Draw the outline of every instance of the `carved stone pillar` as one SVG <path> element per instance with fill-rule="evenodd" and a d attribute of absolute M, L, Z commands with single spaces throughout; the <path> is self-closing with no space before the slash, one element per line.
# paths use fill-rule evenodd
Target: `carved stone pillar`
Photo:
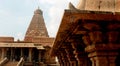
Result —
<path fill-rule="evenodd" d="M 91 62 L 89 58 L 86 56 L 88 55 L 83 52 L 75 52 L 77 61 L 78 61 L 78 66 L 91 66 Z"/>
<path fill-rule="evenodd" d="M 11 54 L 10 59 L 12 62 L 14 54 L 13 53 L 13 48 L 9 49 L 11 50 Z"/>
<path fill-rule="evenodd" d="M 38 53 L 39 58 L 39 62 L 41 62 L 41 50 L 39 50 L 39 55 Z"/>
<path fill-rule="evenodd" d="M 23 48 L 21 48 L 21 57 L 23 57 Z"/>
<path fill-rule="evenodd" d="M 100 56 L 95 57 L 91 57 L 92 62 L 92 66 L 116 66 L 115 63 L 116 56 L 112 57 L 108 55 L 103 55 L 102 57 Z M 94 60 L 93 61 L 93 59 L 94 59 Z"/>
<path fill-rule="evenodd" d="M 91 62 L 92 62 L 92 66 L 96 66 L 96 62 L 94 58 L 90 58 Z"/>
<path fill-rule="evenodd" d="M 115 63 L 116 65 L 115 60 L 116 62 L 116 56 L 117 58 L 118 52 L 117 53 L 116 48 L 114 48 L 115 46 L 116 45 L 112 45 L 112 49 L 111 47 L 108 43 L 108 45 L 103 45 L 101 44 L 97 45 L 93 45 L 86 47 L 86 51 L 89 52 L 88 58 L 89 56 L 92 62 L 92 66 L 116 66 Z M 95 48 L 96 48 L 96 49 L 95 50 Z"/>
<path fill-rule="evenodd" d="M 1 61 L 4 57 L 4 51 L 5 53 L 4 48 L 0 49 L 2 50 L 1 57 Z"/>
<path fill-rule="evenodd" d="M 96 66 L 109 66 L 108 63 L 109 65 L 107 57 L 101 57 L 97 56 L 99 57 L 95 57 L 96 62 Z"/>
<path fill-rule="evenodd" d="M 90 37 L 88 40 L 92 41 L 91 42 L 91 43 L 87 41 L 87 43 L 83 42 L 88 46 L 84 49 L 88 52 L 89 52 L 89 55 L 88 55 L 90 58 L 92 62 L 92 66 L 116 66 L 116 58 L 118 54 L 118 51 L 120 47 L 119 38 L 120 34 L 118 25 L 119 26 L 120 26 L 118 22 L 117 24 L 117 20 L 116 22 L 115 20 L 116 24 L 114 23 L 115 24 L 108 22 L 98 23 L 98 26 L 99 24 L 101 30 L 98 29 L 94 30 L 90 30 L 92 31 L 88 32 L 88 36 Z M 85 39 L 83 39 L 84 41 L 87 40 L 86 37 Z M 105 24 L 104 26 L 102 25 Z"/>
<path fill-rule="evenodd" d="M 67 44 L 66 42 L 65 51 L 66 51 L 68 60 L 69 60 L 70 66 L 77 66 L 78 64 L 78 63 L 75 57 L 75 54 L 73 54 L 73 50 L 74 51 L 71 45 L 72 44 Z"/>
<path fill-rule="evenodd" d="M 78 41 L 72 43 L 71 42 L 72 47 L 74 50 L 75 58 L 76 58 L 78 62 L 78 66 L 90 66 L 91 62 L 89 58 L 88 57 L 87 53 L 85 53 L 84 48 L 85 47 L 79 44 L 83 42 L 80 42 L 79 40 L 79 43 L 75 43 Z"/>
<path fill-rule="evenodd" d="M 4 58 L 6 55 L 6 48 L 2 48 L 2 52 L 1 59 L 5 59 Z"/>
<path fill-rule="evenodd" d="M 64 61 L 63 63 L 62 57 L 60 51 L 59 53 L 58 51 L 57 56 L 60 66 L 64 66 Z"/>
<path fill-rule="evenodd" d="M 33 61 L 32 60 L 32 48 L 29 48 L 29 55 L 28 59 L 29 57 L 29 62 Z"/>
<path fill-rule="evenodd" d="M 1 59 L 2 55 L 1 52 L 2 54 L 2 49 L 0 47 L 0 61 Z"/>
<path fill-rule="evenodd" d="M 109 60 L 109 65 L 112 66 L 116 66 L 116 57 L 117 59 L 116 55 L 114 56 L 110 56 L 108 60 Z"/>
<path fill-rule="evenodd" d="M 61 49 L 60 53 L 62 57 L 62 59 L 64 66 L 69 66 L 70 65 L 69 61 L 67 57 L 67 52 L 66 54 L 65 49 Z"/>

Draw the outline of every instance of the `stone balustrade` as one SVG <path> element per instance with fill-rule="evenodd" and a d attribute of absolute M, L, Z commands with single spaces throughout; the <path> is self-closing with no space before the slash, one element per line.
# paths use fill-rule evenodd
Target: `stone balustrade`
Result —
<path fill-rule="evenodd" d="M 20 60 L 17 65 L 18 66 L 23 66 L 24 62 L 24 58 L 22 56 Z"/>
<path fill-rule="evenodd" d="M 0 66 L 3 66 L 6 62 L 7 64 L 8 60 L 6 56 L 4 59 L 0 61 Z"/>

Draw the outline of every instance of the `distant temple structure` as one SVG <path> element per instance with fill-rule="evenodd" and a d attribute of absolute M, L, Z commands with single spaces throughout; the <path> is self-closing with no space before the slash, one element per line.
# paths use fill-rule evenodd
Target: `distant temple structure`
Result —
<path fill-rule="evenodd" d="M 60 66 L 120 66 L 120 0 L 80 0 L 80 1 L 77 7 L 74 7 L 70 2 L 69 6 L 69 9 L 65 10 L 57 35 L 52 49 L 51 56 L 57 56 L 60 64 Z"/>
<path fill-rule="evenodd" d="M 56 62 L 55 57 L 51 58 L 50 56 L 50 52 L 54 39 L 55 38 L 49 37 L 46 26 L 45 25 L 44 19 L 43 16 L 43 12 L 38 8 L 39 9 L 35 10 L 33 17 L 30 24 L 28 28 L 25 36 L 24 41 L 14 41 L 14 38 L 12 37 L 0 37 L 0 66 L 55 66 Z"/>

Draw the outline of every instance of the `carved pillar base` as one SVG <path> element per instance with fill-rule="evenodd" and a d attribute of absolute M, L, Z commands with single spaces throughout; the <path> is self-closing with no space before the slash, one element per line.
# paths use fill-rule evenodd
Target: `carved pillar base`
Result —
<path fill-rule="evenodd" d="M 109 66 L 108 60 L 107 57 L 95 57 L 96 59 L 95 58 L 96 62 L 96 66 Z"/>
<path fill-rule="evenodd" d="M 90 63 L 87 61 L 90 60 L 85 58 L 87 57 L 83 57 L 81 58 L 80 58 L 76 61 L 78 61 L 78 66 L 90 66 Z"/>
<path fill-rule="evenodd" d="M 100 57 L 102 56 L 92 57 L 91 56 L 92 66 L 116 66 L 115 63 L 116 56 L 113 57 L 104 55 L 105 56 Z"/>
<path fill-rule="evenodd" d="M 64 66 L 64 64 L 62 63 L 60 63 L 60 66 Z"/>
<path fill-rule="evenodd" d="M 78 65 L 77 61 L 70 61 L 70 66 L 78 66 Z"/>
<path fill-rule="evenodd" d="M 76 58 L 78 62 L 78 66 L 90 66 L 91 62 L 86 53 L 84 52 L 77 52 L 75 51 L 74 53 Z"/>

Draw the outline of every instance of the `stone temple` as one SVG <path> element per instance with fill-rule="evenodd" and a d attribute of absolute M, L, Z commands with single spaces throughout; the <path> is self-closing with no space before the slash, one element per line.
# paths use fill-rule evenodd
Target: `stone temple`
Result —
<path fill-rule="evenodd" d="M 38 8 L 39 9 L 35 10 L 33 17 L 29 26 L 26 32 L 26 34 L 24 38 L 24 41 L 14 41 L 14 38 L 12 37 L 0 37 L 0 66 L 55 66 L 56 62 L 55 57 L 50 58 L 50 50 L 52 46 L 54 39 L 55 38 L 49 37 L 46 26 L 45 25 L 45 24 L 43 16 L 43 12 Z"/>
<path fill-rule="evenodd" d="M 80 1 L 77 7 L 74 7 L 70 2 L 69 7 L 69 9 L 65 10 L 60 26 L 51 52 L 51 56 L 57 56 L 60 66 L 120 66 L 120 0 L 80 0 Z"/>

